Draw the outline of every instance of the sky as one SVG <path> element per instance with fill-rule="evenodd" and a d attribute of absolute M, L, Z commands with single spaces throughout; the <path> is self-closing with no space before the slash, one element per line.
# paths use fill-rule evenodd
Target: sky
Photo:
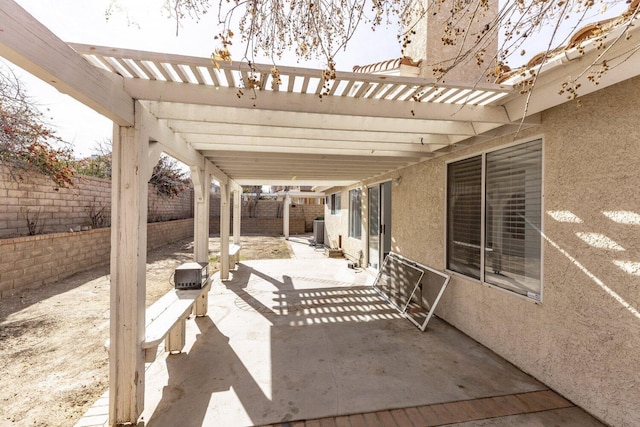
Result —
<path fill-rule="evenodd" d="M 70 42 L 194 56 L 209 57 L 217 45 L 213 38 L 218 32 L 216 13 L 208 13 L 199 22 L 189 19 L 184 20 L 176 37 L 176 24 L 162 9 L 162 0 L 117 0 L 126 7 L 127 12 L 116 12 L 106 19 L 105 12 L 114 0 L 16 0 L 20 5 L 64 41 Z M 28 93 L 44 114 L 48 122 L 63 140 L 72 143 L 75 156 L 79 158 L 94 154 L 97 143 L 112 138 L 112 122 L 22 70 L 17 69 L 17 74 L 26 87 Z M 340 53 L 337 64 L 340 70 L 351 70 L 354 65 L 366 65 L 400 56 L 400 47 L 396 38 L 396 29 L 392 27 L 387 29 L 383 28 L 373 33 L 366 28 L 354 37 L 349 51 Z M 324 68 L 320 61 L 303 64 L 296 63 L 295 56 L 284 57 L 277 65 L 300 65 L 315 68 Z"/>
<path fill-rule="evenodd" d="M 19 4 L 64 41 L 71 42 L 194 56 L 209 57 L 218 44 L 213 38 L 218 32 L 216 12 L 209 12 L 199 22 L 186 18 L 183 22 L 176 37 L 176 23 L 162 9 L 163 0 L 55 0 L 16 0 Z M 95 153 L 96 144 L 112 137 L 112 123 L 75 100 L 59 93 L 52 87 L 18 68 L 17 74 L 26 87 L 29 94 L 61 138 L 71 143 L 76 157 L 81 158 Z M 374 32 L 365 24 L 350 42 L 348 51 L 340 53 L 337 59 L 337 69 L 349 71 L 355 65 L 365 65 L 399 57 L 401 50 L 396 37 L 397 31 L 395 27 L 382 27 Z M 299 64 L 293 54 L 280 60 L 277 65 L 299 65 L 320 69 L 325 66 L 320 60 Z M 127 12 L 115 12 L 107 21 L 105 13 L 111 4 L 122 4 Z M 540 42 L 526 49 L 528 58 L 546 48 L 546 42 Z M 586 22 L 593 22 L 606 16 L 596 6 L 592 16 L 587 17 Z M 619 7 L 607 11 L 607 15 L 618 14 L 628 5 L 621 1 Z M 232 51 L 232 58 L 240 57 L 240 50 Z"/>

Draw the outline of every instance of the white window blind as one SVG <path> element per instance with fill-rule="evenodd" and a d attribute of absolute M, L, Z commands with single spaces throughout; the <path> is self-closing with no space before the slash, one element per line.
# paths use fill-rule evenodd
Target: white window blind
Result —
<path fill-rule="evenodd" d="M 523 294 L 533 296 L 540 294 L 540 248 L 542 171 L 542 141 L 533 141 L 486 154 L 485 213 L 486 230 L 485 239 L 485 282 L 510 289 Z"/>
<path fill-rule="evenodd" d="M 542 289 L 540 283 L 542 164 L 542 140 L 538 140 L 491 152 L 449 164 L 447 171 L 447 268 L 460 273 L 538 300 Z M 481 217 L 484 210 L 484 225 Z M 482 243 L 484 234 L 484 248 Z"/>
<path fill-rule="evenodd" d="M 447 223 L 448 249 L 448 268 L 479 279 L 480 275 L 480 264 L 481 258 L 480 254 L 481 242 L 482 162 L 482 156 L 478 156 L 450 164 L 448 170 L 448 219 Z"/>
<path fill-rule="evenodd" d="M 362 189 L 354 189 L 349 191 L 349 237 L 357 239 L 361 239 L 361 228 L 362 200 Z"/>

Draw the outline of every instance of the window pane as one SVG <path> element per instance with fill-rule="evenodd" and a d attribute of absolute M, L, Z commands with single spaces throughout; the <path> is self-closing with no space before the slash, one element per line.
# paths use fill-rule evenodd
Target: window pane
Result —
<path fill-rule="evenodd" d="M 537 298 L 540 292 L 540 250 L 542 167 L 542 142 L 539 140 L 486 154 L 486 190 L 485 201 L 486 205 L 485 264 L 485 282 L 509 289 L 522 294 Z"/>
<path fill-rule="evenodd" d="M 360 239 L 361 237 L 361 199 L 362 193 L 361 189 L 355 189 L 349 191 L 349 237 Z"/>
<path fill-rule="evenodd" d="M 482 156 L 472 158 L 448 164 L 447 195 L 447 269 L 480 279 L 481 220 L 482 186 Z"/>

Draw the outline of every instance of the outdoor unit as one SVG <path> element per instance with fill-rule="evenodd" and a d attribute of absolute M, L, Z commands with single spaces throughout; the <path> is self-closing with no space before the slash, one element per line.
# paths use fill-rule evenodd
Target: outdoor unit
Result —
<path fill-rule="evenodd" d="M 314 220 L 313 223 L 313 239 L 316 244 L 324 244 L 324 221 L 320 220 Z"/>
<path fill-rule="evenodd" d="M 192 262 L 188 263 L 184 263 L 175 269 L 174 276 L 175 289 L 200 289 L 206 285 L 208 278 L 208 263 L 201 263 Z"/>

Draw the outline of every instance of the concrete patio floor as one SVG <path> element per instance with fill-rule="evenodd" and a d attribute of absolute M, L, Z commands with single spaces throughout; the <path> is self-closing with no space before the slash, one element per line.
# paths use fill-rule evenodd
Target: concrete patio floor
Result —
<path fill-rule="evenodd" d="M 433 318 L 423 333 L 399 314 L 371 289 L 373 278 L 368 272 L 349 269 L 345 260 L 325 258 L 321 249 L 310 246 L 308 237 L 292 237 L 290 241 L 296 259 L 241 262 L 229 282 L 216 280 L 210 294 L 208 316 L 187 321 L 187 344 L 183 353 L 175 355 L 159 354 L 157 361 L 147 367 L 144 425 L 151 427 L 182 426 L 408 426 L 447 425 L 472 426 L 601 426 L 598 421 L 492 352 L 439 319 Z"/>

